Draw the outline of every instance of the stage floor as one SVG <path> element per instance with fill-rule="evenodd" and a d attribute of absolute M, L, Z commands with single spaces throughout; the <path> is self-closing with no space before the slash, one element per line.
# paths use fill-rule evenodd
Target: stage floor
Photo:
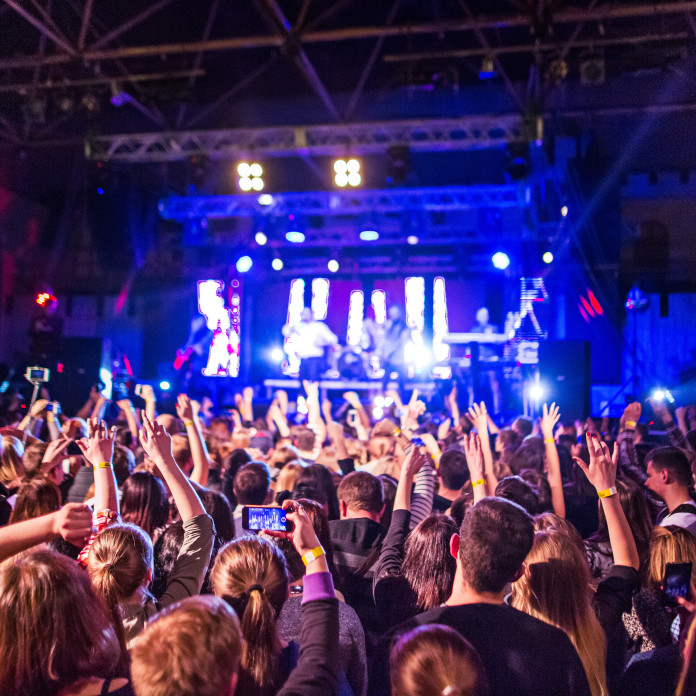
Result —
<path fill-rule="evenodd" d="M 377 379 L 372 380 L 324 379 L 319 382 L 319 387 L 323 394 L 334 391 L 355 391 L 359 393 L 383 393 L 382 381 Z M 266 389 L 267 398 L 271 398 L 274 389 L 300 390 L 300 380 L 291 378 L 265 379 L 262 383 Z M 432 396 L 437 391 L 437 385 L 433 380 L 421 381 L 409 380 L 404 383 L 404 389 L 408 392 L 418 389 L 420 393 L 428 397 Z"/>

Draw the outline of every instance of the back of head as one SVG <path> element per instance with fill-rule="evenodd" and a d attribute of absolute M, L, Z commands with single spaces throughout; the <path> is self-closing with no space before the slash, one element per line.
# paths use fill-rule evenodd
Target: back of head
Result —
<path fill-rule="evenodd" d="M 650 583 L 655 587 L 659 587 L 663 582 L 667 563 L 683 563 L 692 562 L 692 583 L 696 577 L 696 540 L 692 534 L 683 528 L 674 526 L 658 526 L 653 529 L 650 541 L 649 574 Z"/>
<path fill-rule="evenodd" d="M 268 468 L 265 464 L 258 462 L 251 462 L 242 466 L 237 472 L 234 478 L 234 490 L 238 503 L 242 505 L 263 505 L 266 501 L 270 485 L 270 476 Z"/>
<path fill-rule="evenodd" d="M 687 488 L 692 482 L 692 475 L 690 463 L 686 454 L 683 450 L 676 447 L 667 446 L 653 449 L 646 457 L 646 464 L 652 464 L 652 467 L 658 471 L 667 470 L 676 484 Z"/>
<path fill-rule="evenodd" d="M 544 468 L 544 457 L 543 452 L 539 450 L 537 446 L 530 444 L 524 444 L 518 448 L 510 458 L 509 465 L 514 474 L 518 474 L 524 470 L 531 469 L 536 471 L 543 472 Z"/>
<path fill-rule="evenodd" d="M 235 525 L 232 508 L 227 498 L 224 493 L 211 489 L 205 489 L 199 492 L 199 496 L 204 507 L 213 520 L 216 532 L 215 542 L 216 546 L 220 546 L 225 543 L 232 540 L 235 536 Z"/>
<path fill-rule="evenodd" d="M 502 479 L 498 482 L 495 491 L 495 495 L 500 498 L 512 501 L 523 508 L 531 515 L 538 513 L 539 501 L 539 496 L 532 485 L 519 476 L 510 476 Z"/>
<path fill-rule="evenodd" d="M 452 536 L 457 533 L 457 527 L 453 519 L 446 515 L 431 515 L 421 522 L 411 531 L 406 540 L 404 561 L 402 567 L 402 574 L 416 594 L 419 612 L 441 605 L 451 594 L 456 568 L 456 563 L 450 552 L 450 541 Z"/>
<path fill-rule="evenodd" d="M 26 447 L 22 460 L 25 478 L 29 479 L 41 473 L 41 464 L 47 448 L 47 444 L 42 442 L 35 442 Z"/>
<path fill-rule="evenodd" d="M 338 486 L 337 495 L 339 501 L 345 504 L 354 511 L 362 511 L 379 514 L 384 506 L 384 494 L 383 485 L 380 479 L 367 472 L 352 472 L 345 477 Z"/>
<path fill-rule="evenodd" d="M 10 517 L 10 524 L 36 518 L 60 509 L 61 505 L 61 493 L 57 485 L 44 474 L 39 474 L 33 478 L 23 483 L 18 493 L 14 509 Z"/>
<path fill-rule="evenodd" d="M 539 513 L 553 510 L 552 494 L 550 485 L 546 474 L 533 469 L 527 469 L 520 472 L 520 477 L 532 487 L 538 498 L 538 502 L 536 512 Z"/>
<path fill-rule="evenodd" d="M 137 696 L 227 696 L 232 694 L 238 674 L 242 650 L 242 638 L 238 617 L 225 601 L 217 597 L 201 595 L 187 598 L 170 606 L 155 617 L 135 640 L 131 650 L 131 673 L 133 686 Z"/>
<path fill-rule="evenodd" d="M 467 510 L 460 531 L 459 557 L 465 582 L 478 592 L 486 592 L 499 593 L 515 577 L 532 546 L 534 535 L 534 525 L 532 517 L 520 506 L 512 502 L 499 498 L 486 498 Z"/>
<path fill-rule="evenodd" d="M 20 439 L 13 436 L 6 435 L 2 437 L 2 452 L 0 456 L 0 482 L 6 485 L 13 484 L 16 480 L 22 476 L 24 472 L 22 463 L 22 459 L 24 452 L 24 447 Z"/>
<path fill-rule="evenodd" d="M 124 483 L 121 504 L 121 512 L 123 520 L 139 526 L 152 537 L 156 529 L 167 524 L 169 513 L 169 505 L 166 490 L 162 482 L 152 474 L 146 471 L 134 472 Z"/>
<path fill-rule="evenodd" d="M 429 624 L 417 628 L 402 636 L 391 651 L 390 666 L 392 689 L 392 696 L 485 696 L 488 692 L 487 682 L 480 657 L 474 647 L 455 630 L 447 626 L 436 624 Z"/>
<path fill-rule="evenodd" d="M 287 491 L 292 492 L 295 485 L 296 481 L 303 469 L 302 465 L 293 461 L 284 465 L 279 474 L 277 479 L 275 488 L 276 494 L 283 491 Z"/>
<path fill-rule="evenodd" d="M 512 429 L 516 431 L 522 439 L 523 439 L 532 433 L 533 429 L 532 421 L 525 417 L 521 416 L 516 418 L 512 425 Z"/>
<path fill-rule="evenodd" d="M 136 466 L 135 457 L 132 451 L 127 447 L 122 445 L 116 444 L 114 449 L 113 464 L 114 474 L 119 488 L 123 488 L 126 481 L 133 472 Z"/>
<path fill-rule="evenodd" d="M 175 460 L 181 469 L 186 469 L 191 460 L 191 450 L 189 440 L 187 435 L 182 433 L 177 433 L 172 436 L 172 453 Z"/>
<path fill-rule="evenodd" d="M 522 439 L 517 431 L 510 428 L 502 428 L 496 437 L 496 449 L 502 450 L 509 447 L 516 448 L 520 445 Z"/>
<path fill-rule="evenodd" d="M 4 563 L 0 575 L 0 687 L 4 693 L 23 694 L 54 694 L 83 677 L 110 675 L 119 660 L 120 652 L 115 632 L 103 605 L 93 592 L 88 578 L 75 562 L 53 551 L 36 550 Z"/>
<path fill-rule="evenodd" d="M 295 445 L 300 451 L 311 452 L 314 448 L 316 437 L 314 432 L 310 429 L 306 427 L 299 427 L 294 429 L 293 430 L 293 441 Z"/>
<path fill-rule="evenodd" d="M 451 490 L 461 490 L 470 477 L 466 457 L 462 452 L 453 449 L 444 452 L 440 459 L 438 467 L 438 474 L 444 486 Z"/>
<path fill-rule="evenodd" d="M 230 542 L 219 551 L 210 576 L 213 592 L 231 605 L 240 618 L 242 633 L 245 641 L 242 656 L 242 670 L 240 676 L 240 693 L 254 693 L 277 681 L 276 630 L 277 617 L 287 597 L 289 577 L 285 560 L 279 548 L 268 540 L 261 538 L 242 538 Z"/>
<path fill-rule="evenodd" d="M 157 416 L 156 421 L 160 426 L 164 427 L 169 434 L 172 435 L 179 432 L 179 423 L 178 419 L 174 416 L 170 414 L 161 414 Z"/>
<path fill-rule="evenodd" d="M 302 469 L 295 483 L 295 488 L 293 492 L 293 499 L 297 499 L 299 493 L 299 497 L 312 498 L 326 504 L 329 519 L 339 519 L 339 511 L 338 500 L 331 472 L 321 464 L 312 464 Z M 315 495 L 302 494 L 303 488 L 306 494 L 309 489 L 318 492 L 319 498 Z"/>

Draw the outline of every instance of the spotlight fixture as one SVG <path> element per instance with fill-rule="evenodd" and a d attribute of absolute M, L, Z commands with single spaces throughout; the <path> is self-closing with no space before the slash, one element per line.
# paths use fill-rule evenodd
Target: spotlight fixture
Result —
<path fill-rule="evenodd" d="M 304 233 L 298 230 L 290 230 L 285 235 L 287 241 L 296 244 L 302 243 L 305 241 L 305 237 Z"/>
<path fill-rule="evenodd" d="M 547 264 L 551 264 L 553 262 L 554 258 L 553 253 L 549 251 L 548 251 L 543 254 L 542 258 L 543 262 Z"/>
<path fill-rule="evenodd" d="M 259 163 L 255 162 L 251 163 L 245 162 L 240 162 L 237 166 L 237 173 L 239 177 L 238 182 L 239 188 L 244 192 L 254 191 L 258 192 L 262 191 L 264 187 L 263 174 L 263 168 Z"/>
<path fill-rule="evenodd" d="M 567 205 L 563 205 L 560 212 L 562 217 L 567 217 L 569 211 Z"/>
<path fill-rule="evenodd" d="M 375 241 L 379 239 L 379 234 L 376 230 L 372 229 L 364 229 L 360 232 L 359 236 L 362 241 Z"/>
<path fill-rule="evenodd" d="M 360 172 L 361 166 L 359 160 L 353 158 L 348 160 L 339 159 L 335 161 L 333 167 L 335 175 L 335 182 L 337 186 L 342 187 L 350 186 L 355 187 L 359 186 L 362 180 Z"/>
<path fill-rule="evenodd" d="M 241 273 L 245 273 L 249 271 L 253 264 L 251 257 L 244 255 L 237 260 L 236 265 L 237 271 Z"/>
<path fill-rule="evenodd" d="M 493 265 L 496 269 L 503 270 L 507 269 L 510 264 L 510 258 L 506 253 L 502 252 L 496 252 L 492 257 L 492 261 Z"/>
<path fill-rule="evenodd" d="M 255 240 L 256 242 L 259 246 L 263 246 L 267 243 L 268 239 L 266 235 L 263 231 L 258 231 L 255 236 Z"/>
<path fill-rule="evenodd" d="M 339 269 L 339 262 L 335 259 L 330 259 L 327 265 L 328 269 L 331 273 L 336 273 Z"/>
<path fill-rule="evenodd" d="M 497 75 L 495 68 L 494 58 L 492 54 L 487 54 L 489 55 L 484 56 L 479 73 L 479 79 L 483 80 L 495 78 Z"/>
<path fill-rule="evenodd" d="M 272 261 L 271 265 L 273 270 L 277 271 L 281 271 L 283 269 L 284 265 L 282 259 L 281 259 L 277 257 L 272 260 Z"/>
<path fill-rule="evenodd" d="M 419 238 L 415 235 L 409 235 L 406 240 L 409 245 L 417 245 L 419 242 Z"/>

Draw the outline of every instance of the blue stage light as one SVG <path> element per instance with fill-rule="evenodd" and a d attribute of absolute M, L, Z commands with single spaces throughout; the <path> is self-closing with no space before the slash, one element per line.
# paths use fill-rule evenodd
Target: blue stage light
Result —
<path fill-rule="evenodd" d="M 286 240 L 292 243 L 303 243 L 305 240 L 305 236 L 303 232 L 296 230 L 291 230 L 286 233 Z"/>
<path fill-rule="evenodd" d="M 161 390 L 163 391 L 167 391 L 169 390 L 171 386 L 169 381 L 164 380 L 162 381 L 161 381 L 159 385 Z"/>
<path fill-rule="evenodd" d="M 379 239 L 379 233 L 375 230 L 370 229 L 366 229 L 361 231 L 359 236 L 362 241 L 375 241 Z"/>
<path fill-rule="evenodd" d="M 510 258 L 506 253 L 502 252 L 496 252 L 492 257 L 492 261 L 493 265 L 496 269 L 503 270 L 507 269 L 510 264 Z"/>
<path fill-rule="evenodd" d="M 237 271 L 241 273 L 245 273 L 249 271 L 253 264 L 252 259 L 246 255 L 239 258 L 236 264 Z"/>

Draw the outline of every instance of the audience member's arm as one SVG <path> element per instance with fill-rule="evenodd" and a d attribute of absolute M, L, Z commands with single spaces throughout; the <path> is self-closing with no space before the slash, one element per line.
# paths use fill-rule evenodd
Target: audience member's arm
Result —
<path fill-rule="evenodd" d="M 243 390 L 241 403 L 240 407 L 240 411 L 244 420 L 250 424 L 253 420 L 253 398 L 254 392 L 252 387 L 245 387 Z"/>
<path fill-rule="evenodd" d="M 90 417 L 94 406 L 95 402 L 99 396 L 99 393 L 95 386 L 93 386 L 90 391 L 89 397 L 85 403 L 75 415 L 76 418 L 81 418 L 85 420 Z"/>
<path fill-rule="evenodd" d="M 118 400 L 117 404 L 121 411 L 123 412 L 127 422 L 129 430 L 133 438 L 137 440 L 141 425 L 135 410 L 130 399 Z"/>
<path fill-rule="evenodd" d="M 21 430 L 37 436 L 36 430 L 37 422 L 39 421 L 43 422 L 41 416 L 49 402 L 45 399 L 37 399 L 27 415 L 23 418 L 17 427 Z"/>
<path fill-rule="evenodd" d="M 90 417 L 92 418 L 103 419 L 109 401 L 106 397 L 101 394 L 99 394 L 94 404 L 92 412 Z"/>
<path fill-rule="evenodd" d="M 156 397 L 155 392 L 152 386 L 148 384 L 143 384 L 141 388 L 141 397 L 145 402 L 145 413 L 152 422 L 156 419 Z"/>
<path fill-rule="evenodd" d="M 58 416 L 60 412 L 60 405 L 57 401 L 52 403 L 52 410 L 47 411 L 47 426 L 51 442 L 58 439 L 62 436 L 62 429 L 60 420 Z"/>
<path fill-rule="evenodd" d="M 619 449 L 618 471 L 622 474 L 632 479 L 642 487 L 647 477 L 640 467 L 634 443 L 635 431 L 638 421 L 641 415 L 642 409 L 640 402 L 634 402 L 627 405 L 621 418 L 619 428 L 619 433 L 617 441 Z"/>
<path fill-rule="evenodd" d="M 437 440 L 442 441 L 446 439 L 451 429 L 452 422 L 452 418 L 447 418 L 442 421 L 438 427 L 437 434 Z"/>
<path fill-rule="evenodd" d="M 77 546 L 82 546 L 89 538 L 92 528 L 92 513 L 88 505 L 75 503 L 68 503 L 59 510 L 50 514 L 5 526 L 0 528 L 0 562 L 36 545 L 60 537 Z"/>
<path fill-rule="evenodd" d="M 582 468 L 591 484 L 595 487 L 600 497 L 602 508 L 605 515 L 615 565 L 628 566 L 635 569 L 639 569 L 639 558 L 634 538 L 622 507 L 615 487 L 618 451 L 615 446 L 614 457 L 610 456 L 609 447 L 594 434 L 587 433 L 587 443 L 591 462 L 587 465 L 579 458 L 574 458 L 575 463 Z"/>
<path fill-rule="evenodd" d="M 488 429 L 488 414 L 484 401 L 479 404 L 474 403 L 467 414 L 475 427 L 479 436 L 484 465 L 484 473 L 487 483 L 489 491 L 494 492 L 497 485 L 497 479 L 493 470 L 493 457 Z"/>
<path fill-rule="evenodd" d="M 319 385 L 315 382 L 304 381 L 303 383 L 307 396 L 308 418 L 308 426 L 312 429 L 316 436 L 316 449 L 320 450 L 326 438 L 326 427 L 321 415 L 321 406 L 319 394 Z"/>
<path fill-rule="evenodd" d="M 350 458 L 345 442 L 345 438 L 342 425 L 334 421 L 327 421 L 327 429 L 329 438 L 336 450 L 338 460 Z"/>
<path fill-rule="evenodd" d="M 412 393 L 411 398 L 402 419 L 401 427 L 405 430 L 415 430 L 419 427 L 418 422 L 418 417 L 426 411 L 426 407 L 423 401 L 418 399 L 418 389 L 414 389 Z"/>
<path fill-rule="evenodd" d="M 452 420 L 452 425 L 457 435 L 461 434 L 461 424 L 460 419 L 461 415 L 458 403 L 458 390 L 455 382 L 453 385 L 449 397 L 450 412 Z"/>
<path fill-rule="evenodd" d="M 350 406 L 356 410 L 362 427 L 367 431 L 369 431 L 370 425 L 370 419 L 357 393 L 353 391 L 343 393 L 343 398 L 348 402 Z"/>
<path fill-rule="evenodd" d="M 472 487 L 474 505 L 488 495 L 487 486 L 484 470 L 484 460 L 481 445 L 480 436 L 473 433 L 469 435 L 464 435 L 462 439 Z"/>
<path fill-rule="evenodd" d="M 191 401 L 186 394 L 180 394 L 177 399 L 176 409 L 178 417 L 184 422 L 189 440 L 189 444 L 193 463 L 193 469 L 191 473 L 190 479 L 195 482 L 203 486 L 207 485 L 210 462 L 208 452 L 202 434 L 200 426 Z"/>
<path fill-rule="evenodd" d="M 547 477 L 551 490 L 553 511 L 560 517 L 565 518 L 566 512 L 559 458 L 556 443 L 554 437 L 554 429 L 560 417 L 560 410 L 553 402 L 550 407 L 544 404 L 540 426 L 544 442 L 547 465 Z"/>
<path fill-rule="evenodd" d="M 88 421 L 89 436 L 77 442 L 87 461 L 91 464 L 94 470 L 94 510 L 96 515 L 106 510 L 119 514 L 119 502 L 117 492 L 117 485 L 112 464 L 113 460 L 115 428 L 109 433 L 105 422 L 93 418 Z"/>
<path fill-rule="evenodd" d="M 676 424 L 667 406 L 662 402 L 649 398 L 647 400 L 650 404 L 655 414 L 662 422 L 665 428 L 667 436 L 671 445 L 685 450 L 693 455 L 691 448 L 683 434 Z"/>
<path fill-rule="evenodd" d="M 268 413 L 271 419 L 276 426 L 281 437 L 289 437 L 290 431 L 285 414 L 280 405 L 272 403 L 269 409 Z"/>
<path fill-rule="evenodd" d="M 434 495 L 437 484 L 437 477 L 435 472 L 427 458 L 425 463 L 416 474 L 415 482 L 411 496 L 411 510 L 410 529 L 412 529 L 429 516 L 432 512 Z"/>
<path fill-rule="evenodd" d="M 51 441 L 48 445 L 42 459 L 41 469 L 44 473 L 48 473 L 66 457 L 66 450 L 72 441 L 65 435 L 61 435 L 58 439 Z"/>
<path fill-rule="evenodd" d="M 687 422 L 686 413 L 686 407 L 681 407 L 675 408 L 675 415 L 677 419 L 677 423 L 679 428 L 683 435 L 687 434 L 689 430 L 689 426 Z"/>

